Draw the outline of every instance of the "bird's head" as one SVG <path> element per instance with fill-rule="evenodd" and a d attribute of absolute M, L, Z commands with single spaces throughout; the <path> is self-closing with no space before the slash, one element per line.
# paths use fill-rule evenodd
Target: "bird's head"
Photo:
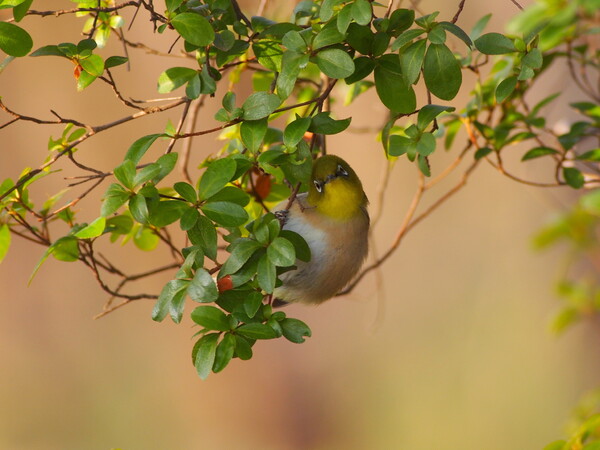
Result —
<path fill-rule="evenodd" d="M 338 220 L 347 220 L 360 213 L 361 208 L 365 207 L 368 202 L 360 180 L 354 170 L 340 157 L 332 155 L 325 155 L 314 161 L 307 200 L 309 204 L 325 215 Z"/>

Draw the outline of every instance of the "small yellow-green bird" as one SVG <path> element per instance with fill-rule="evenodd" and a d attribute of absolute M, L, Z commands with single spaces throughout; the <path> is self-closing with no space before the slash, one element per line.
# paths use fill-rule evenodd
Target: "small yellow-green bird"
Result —
<path fill-rule="evenodd" d="M 314 161 L 309 189 L 307 193 L 298 195 L 289 210 L 281 210 L 286 207 L 287 201 L 277 205 L 275 213 L 282 223 L 284 229 L 293 231 L 301 235 L 307 243 L 311 251 L 311 258 L 309 262 L 296 261 L 297 269 L 284 273 L 280 277 L 283 284 L 274 290 L 274 305 L 296 302 L 318 304 L 334 296 L 356 275 L 367 255 L 368 247 L 369 216 L 367 210 L 368 201 L 360 180 L 354 170 L 342 158 L 332 155 L 325 155 Z"/>

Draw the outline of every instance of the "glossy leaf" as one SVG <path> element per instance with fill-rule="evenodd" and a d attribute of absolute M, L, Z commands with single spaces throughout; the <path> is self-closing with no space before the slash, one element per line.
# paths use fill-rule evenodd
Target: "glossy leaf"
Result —
<path fill-rule="evenodd" d="M 226 333 L 221 341 L 218 345 L 216 349 L 215 358 L 214 363 L 212 369 L 215 374 L 223 370 L 229 363 L 233 357 L 235 351 L 236 345 L 236 340 L 234 334 Z"/>
<path fill-rule="evenodd" d="M 85 239 L 94 238 L 100 236 L 104 232 L 106 224 L 106 220 L 104 216 L 101 216 L 74 234 L 74 236 L 80 239 Z"/>
<path fill-rule="evenodd" d="M 320 70 L 326 75 L 332 78 L 345 78 L 349 76 L 354 72 L 355 68 L 352 58 L 343 50 L 335 48 L 329 48 L 319 52 L 315 57 L 315 61 Z"/>
<path fill-rule="evenodd" d="M 211 162 L 200 180 L 198 190 L 198 196 L 200 200 L 204 200 L 220 191 L 232 178 L 234 175 L 237 167 L 235 161 L 230 158 L 221 158 Z"/>
<path fill-rule="evenodd" d="M 193 361 L 199 376 L 203 381 L 207 378 L 214 364 L 218 339 L 220 334 L 212 333 L 204 336 L 197 341 L 193 351 L 195 357 Z"/>
<path fill-rule="evenodd" d="M 301 343 L 305 342 L 305 337 L 311 337 L 311 331 L 309 327 L 303 322 L 297 319 L 290 318 L 286 318 L 279 322 L 281 326 L 283 332 L 283 336 L 288 340 L 294 343 Z"/>
<path fill-rule="evenodd" d="M 247 98 L 242 107 L 244 120 L 258 120 L 267 117 L 281 105 L 281 99 L 276 95 L 265 92 L 255 92 Z"/>
<path fill-rule="evenodd" d="M 267 131 L 268 124 L 266 118 L 264 119 L 251 121 L 247 120 L 243 122 L 240 127 L 240 134 L 243 144 L 252 152 L 256 152 L 260 147 Z"/>
<path fill-rule="evenodd" d="M 103 202 L 101 208 L 101 216 L 107 217 L 115 212 L 129 199 L 130 193 L 123 188 L 120 184 L 112 183 L 108 188 L 103 198 Z"/>
<path fill-rule="evenodd" d="M 441 44 L 431 44 L 428 48 L 425 57 L 423 69 L 425 84 L 432 94 L 443 100 L 452 100 L 456 95 L 461 87 L 462 79 L 461 66 L 450 49 L 445 45 Z"/>
<path fill-rule="evenodd" d="M 476 39 L 474 42 L 475 47 L 482 53 L 489 55 L 500 55 L 515 52 L 516 50 L 515 46 L 512 40 L 505 36 L 499 33 L 492 32 L 483 35 Z"/>
<path fill-rule="evenodd" d="M 204 303 L 214 302 L 218 296 L 218 292 L 217 287 L 211 275 L 203 268 L 199 268 L 195 274 L 187 289 L 187 293 L 193 301 Z"/>
<path fill-rule="evenodd" d="M 31 50 L 33 46 L 33 41 L 29 33 L 22 28 L 14 24 L 6 22 L 0 22 L 0 49 L 10 56 L 19 57 L 27 55 Z"/>
<path fill-rule="evenodd" d="M 171 20 L 171 24 L 184 39 L 192 44 L 201 47 L 207 46 L 213 42 L 215 38 L 215 33 L 210 23 L 204 17 L 199 14 L 186 12 L 177 15 Z"/>
<path fill-rule="evenodd" d="M 230 325 L 226 315 L 221 309 L 213 306 L 201 306 L 194 309 L 191 314 L 192 320 L 197 324 L 209 330 L 226 331 L 230 329 Z"/>
<path fill-rule="evenodd" d="M 236 332 L 243 336 L 253 339 L 272 339 L 277 337 L 273 329 L 269 326 L 265 324 L 259 323 L 249 323 L 241 326 L 236 329 Z"/>
<path fill-rule="evenodd" d="M 276 237 L 267 248 L 267 255 L 270 261 L 274 264 L 281 267 L 285 267 L 293 265 L 296 259 L 295 250 L 293 244 L 284 238 L 282 237 Z"/>
<path fill-rule="evenodd" d="M 391 110 L 400 113 L 408 113 L 413 112 L 416 108 L 416 97 L 413 88 L 407 83 L 402 75 L 398 62 L 397 68 L 381 65 L 375 67 L 375 83 L 377 94 L 384 105 Z"/>
<path fill-rule="evenodd" d="M 426 47 L 426 40 L 420 39 L 408 46 L 400 55 L 400 60 L 401 70 L 405 80 L 409 84 L 414 84 L 419 76 L 425 55 Z"/>

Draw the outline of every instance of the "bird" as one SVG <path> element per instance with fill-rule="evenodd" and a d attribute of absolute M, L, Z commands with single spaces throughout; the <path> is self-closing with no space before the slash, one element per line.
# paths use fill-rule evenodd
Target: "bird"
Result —
<path fill-rule="evenodd" d="M 283 273 L 280 277 L 282 285 L 274 289 L 272 306 L 281 306 L 291 303 L 319 304 L 335 296 L 359 271 L 368 253 L 368 237 L 370 221 L 367 209 L 368 200 L 359 177 L 346 161 L 336 155 L 324 155 L 314 161 L 308 191 L 297 195 L 291 206 L 287 209 L 287 201 L 282 202 L 275 207 L 273 211 L 282 224 L 282 229 L 294 231 L 303 237 L 312 252 L 309 262 L 296 261 L 296 269 Z"/>

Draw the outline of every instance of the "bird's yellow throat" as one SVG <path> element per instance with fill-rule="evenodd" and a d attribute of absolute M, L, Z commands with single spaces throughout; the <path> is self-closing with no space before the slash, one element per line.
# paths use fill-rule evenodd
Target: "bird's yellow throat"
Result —
<path fill-rule="evenodd" d="M 366 202 L 365 196 L 361 186 L 356 186 L 344 179 L 338 178 L 328 183 L 322 196 L 314 205 L 319 212 L 331 218 L 342 221 L 350 219 L 360 212 L 360 208 L 365 206 Z"/>

